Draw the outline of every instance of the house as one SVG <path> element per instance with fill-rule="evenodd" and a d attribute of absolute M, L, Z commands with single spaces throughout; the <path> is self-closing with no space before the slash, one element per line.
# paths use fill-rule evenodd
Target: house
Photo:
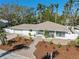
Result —
<path fill-rule="evenodd" d="M 0 19 L 0 22 L 7 23 L 10 21 L 4 19 Z"/>
<path fill-rule="evenodd" d="M 30 33 L 32 37 L 36 37 L 49 38 L 63 39 L 67 39 L 65 40 L 69 39 L 73 40 L 77 38 L 78 35 L 77 34 L 73 34 L 66 26 L 55 23 L 48 21 L 45 22 L 37 24 L 25 24 L 17 25 L 12 27 L 6 28 L 4 28 L 5 32 L 10 33 L 12 33 L 17 34 L 25 36 L 29 36 L 29 32 Z M 48 34 L 47 36 L 49 37 L 45 37 L 45 32 L 49 33 Z"/>
<path fill-rule="evenodd" d="M 78 34 L 79 37 L 79 25 L 73 27 L 74 33 Z"/>
<path fill-rule="evenodd" d="M 9 25 L 9 21 L 4 19 L 0 19 L 0 28 L 7 27 Z"/>

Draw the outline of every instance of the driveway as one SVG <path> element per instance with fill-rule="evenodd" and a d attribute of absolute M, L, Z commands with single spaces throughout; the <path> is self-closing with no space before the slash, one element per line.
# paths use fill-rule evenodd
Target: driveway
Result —
<path fill-rule="evenodd" d="M 38 42 L 43 40 L 40 38 L 34 38 L 34 40 L 30 46 L 30 48 L 28 49 L 23 49 L 16 51 L 15 52 L 15 53 L 23 56 L 28 57 L 31 59 L 36 59 L 36 58 L 33 53 L 35 53 L 33 52 L 37 49 L 36 48 L 35 46 L 39 43 Z"/>
<path fill-rule="evenodd" d="M 0 55 L 0 59 L 31 59 L 27 57 L 26 57 L 13 53 L 6 54 L 5 56 L 1 57 L 2 54 L 5 53 L 6 53 L 6 51 L 0 50 Z"/>

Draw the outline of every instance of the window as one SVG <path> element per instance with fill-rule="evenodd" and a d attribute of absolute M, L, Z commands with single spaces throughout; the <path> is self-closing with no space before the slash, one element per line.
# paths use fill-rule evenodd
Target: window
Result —
<path fill-rule="evenodd" d="M 59 37 L 65 37 L 65 32 L 56 32 L 56 36 Z"/>
<path fill-rule="evenodd" d="M 49 31 L 49 37 L 54 37 L 54 31 Z"/>
<path fill-rule="evenodd" d="M 43 34 L 44 33 L 43 30 L 40 30 L 36 33 L 39 34 Z"/>

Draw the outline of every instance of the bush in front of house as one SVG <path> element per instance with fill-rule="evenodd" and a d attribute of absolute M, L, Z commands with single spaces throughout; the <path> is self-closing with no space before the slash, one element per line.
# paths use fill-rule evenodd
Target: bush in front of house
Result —
<path fill-rule="evenodd" d="M 58 48 L 61 48 L 62 46 L 59 42 L 57 45 Z"/>
<path fill-rule="evenodd" d="M 45 38 L 49 38 L 48 37 L 49 32 L 46 30 L 45 29 L 44 34 Z"/>
<path fill-rule="evenodd" d="M 79 44 L 79 37 L 74 41 L 72 41 L 68 44 L 70 44 L 70 46 L 77 46 L 78 48 Z"/>
<path fill-rule="evenodd" d="M 32 36 L 30 32 L 29 35 L 29 37 L 32 41 Z"/>
<path fill-rule="evenodd" d="M 76 46 L 79 46 L 79 37 L 75 40 Z"/>
<path fill-rule="evenodd" d="M 76 41 L 71 41 L 68 45 L 69 47 L 72 46 L 76 46 Z"/>

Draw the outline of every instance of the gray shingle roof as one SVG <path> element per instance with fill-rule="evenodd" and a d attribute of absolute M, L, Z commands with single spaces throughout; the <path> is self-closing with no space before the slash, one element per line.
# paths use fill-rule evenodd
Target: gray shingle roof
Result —
<path fill-rule="evenodd" d="M 36 29 L 39 30 L 39 29 L 42 30 L 46 30 L 55 31 L 59 31 L 68 32 L 68 31 L 67 27 L 53 22 L 47 21 L 39 24 L 37 24 Z"/>
<path fill-rule="evenodd" d="M 13 29 L 26 30 L 31 30 L 29 29 L 36 30 L 44 30 L 57 31 L 69 32 L 69 28 L 68 30 L 66 26 L 55 23 L 48 21 L 45 22 L 37 24 L 25 24 L 17 25 L 9 28 Z"/>

